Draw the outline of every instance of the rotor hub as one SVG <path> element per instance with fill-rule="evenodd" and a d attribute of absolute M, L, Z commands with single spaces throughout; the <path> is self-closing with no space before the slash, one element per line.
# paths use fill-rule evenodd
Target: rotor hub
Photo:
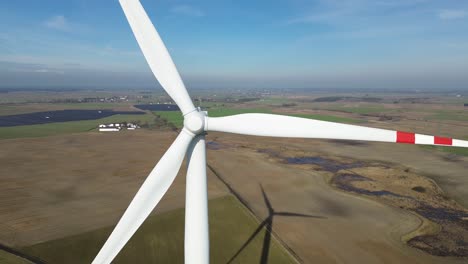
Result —
<path fill-rule="evenodd" d="M 204 131 L 205 127 L 205 118 L 206 114 L 204 112 L 198 111 L 194 111 L 184 116 L 184 128 L 196 135 L 200 134 Z"/>

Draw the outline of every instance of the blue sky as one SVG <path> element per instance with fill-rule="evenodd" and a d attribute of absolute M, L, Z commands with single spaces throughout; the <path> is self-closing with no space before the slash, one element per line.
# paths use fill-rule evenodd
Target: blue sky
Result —
<path fill-rule="evenodd" d="M 468 0 L 339 0 L 211 1 L 141 0 L 143 5 L 157 27 L 188 87 L 249 88 L 325 88 L 468 89 Z M 137 45 L 117 0 L 49 0 L 35 1 L 0 1 L 0 87 L 150 87 L 156 84 Z"/>

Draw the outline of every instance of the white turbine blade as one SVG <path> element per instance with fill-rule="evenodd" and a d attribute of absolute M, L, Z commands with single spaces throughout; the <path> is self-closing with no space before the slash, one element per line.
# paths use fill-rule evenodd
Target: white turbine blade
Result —
<path fill-rule="evenodd" d="M 308 138 L 339 139 L 344 140 L 351 140 L 372 141 L 400 143 L 451 146 L 462 147 L 468 147 L 468 141 L 465 141 L 441 137 L 424 135 L 405 132 L 351 125 L 287 116 L 267 114 L 242 114 L 225 117 L 209 118 L 207 120 L 206 131 L 215 131 L 260 136 L 283 137 Z"/>
<path fill-rule="evenodd" d="M 209 238 L 208 215 L 206 167 L 206 156 L 205 135 L 200 135 L 193 140 L 187 154 L 188 166 L 186 184 L 186 197 L 185 220 L 185 263 L 209 264 Z"/>
<path fill-rule="evenodd" d="M 111 262 L 137 230 L 162 198 L 174 180 L 180 168 L 189 145 L 193 138 L 193 134 L 183 130 L 151 172 L 139 190 L 101 250 L 92 263 L 95 264 L 107 264 Z"/>
<path fill-rule="evenodd" d="M 161 85 L 172 98 L 180 108 L 184 115 L 194 110 L 195 108 L 187 92 L 183 82 L 177 70 L 175 65 L 158 33 L 147 15 L 139 0 L 119 0 L 125 14 L 138 43 L 154 75 Z"/>

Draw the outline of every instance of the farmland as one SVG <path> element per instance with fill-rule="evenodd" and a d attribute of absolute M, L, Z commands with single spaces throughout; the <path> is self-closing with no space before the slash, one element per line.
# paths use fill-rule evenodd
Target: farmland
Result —
<path fill-rule="evenodd" d="M 30 262 L 20 257 L 14 255 L 0 249 L 0 263 L 5 264 L 31 264 L 34 262 Z"/>
<path fill-rule="evenodd" d="M 454 237 L 466 235 L 459 224 L 468 204 L 468 182 L 466 175 L 467 153 L 464 149 L 330 140 L 261 138 L 210 132 L 207 136 L 208 181 L 210 216 L 211 259 L 213 263 L 227 263 L 258 228 L 271 221 L 271 232 L 264 225 L 245 249 L 234 259 L 234 263 L 257 263 L 264 257 L 266 237 L 272 236 L 268 259 L 280 263 L 334 263 L 338 262 L 365 263 L 464 263 L 464 246 L 441 250 L 437 247 L 451 242 L 448 232 Z M 50 263 L 88 263 L 96 253 L 151 169 L 174 139 L 184 122 L 179 111 L 154 111 L 149 109 L 142 115 L 115 115 L 100 119 L 0 128 L 0 181 L 0 243 Z M 464 100 L 448 94 L 283 92 L 263 91 L 201 91 L 193 98 L 201 98 L 201 107 L 214 117 L 246 113 L 269 113 L 373 127 L 467 139 Z M 180 264 L 183 259 L 183 220 L 185 196 L 185 164 L 173 185 L 142 228 L 118 257 L 116 263 L 143 262 L 165 262 L 169 258 Z M 49 92 L 12 92 L 0 100 L 0 115 L 75 109 L 102 109 L 118 111 L 139 111 L 133 105 L 144 104 L 173 103 L 160 92 L 136 91 L 93 92 L 87 91 Z M 141 130 L 104 133 L 96 131 L 98 123 L 136 122 L 144 125 Z M 455 219 L 440 221 L 429 211 L 436 207 Z M 263 197 L 267 197 L 274 211 L 305 216 L 271 215 Z M 13 256 L 0 252 L 0 262 Z M 87 102 L 103 98 L 106 102 Z"/>
<path fill-rule="evenodd" d="M 79 121 L 65 122 L 22 126 L 4 127 L 0 127 L 0 139 L 6 139 L 30 137 L 43 137 L 63 134 L 87 132 L 90 131 L 95 131 L 98 125 L 104 123 L 131 122 L 142 124 L 152 124 L 155 117 L 151 114 L 145 114 L 143 115 L 116 115 L 100 119 Z"/>
<path fill-rule="evenodd" d="M 143 225 L 113 263 L 183 263 L 184 209 L 178 209 L 166 213 L 150 217 Z M 209 201 L 210 240 L 214 246 L 210 253 L 210 258 L 213 263 L 227 263 L 249 238 L 259 224 L 232 196 L 228 196 Z M 73 236 L 38 244 L 24 248 L 24 252 L 38 257 L 48 263 L 56 263 L 63 262 L 74 264 L 91 262 L 99 249 L 113 229 L 108 227 Z M 234 259 L 234 263 L 252 263 L 259 259 L 263 246 L 263 238 L 266 230 L 264 229 L 258 235 L 240 255 Z M 273 241 L 270 247 L 270 263 L 294 263 L 293 259 L 285 252 L 277 242 Z"/>

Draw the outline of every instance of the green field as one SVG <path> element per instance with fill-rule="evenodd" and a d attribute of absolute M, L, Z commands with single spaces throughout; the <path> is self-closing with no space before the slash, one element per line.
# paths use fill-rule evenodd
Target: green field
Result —
<path fill-rule="evenodd" d="M 106 123 L 131 122 L 138 122 L 141 124 L 146 123 L 151 124 L 155 118 L 153 114 L 146 114 L 142 115 L 116 115 L 100 119 L 66 122 L 22 126 L 4 127 L 0 127 L 0 139 L 22 138 L 27 137 L 39 137 L 57 135 L 62 134 L 84 132 L 96 129 L 99 124 Z"/>
<path fill-rule="evenodd" d="M 113 263 L 184 263 L 184 209 L 178 209 L 170 212 L 149 217 L 117 257 Z M 210 241 L 211 246 L 210 257 L 212 263 L 226 263 L 242 246 L 259 225 L 258 221 L 252 217 L 233 196 L 227 196 L 209 201 Z M 90 263 L 112 230 L 111 227 L 43 243 L 20 249 L 28 254 L 37 257 L 48 263 L 65 263 L 69 264 Z M 263 246 L 263 238 L 266 230 L 264 228 L 232 263 L 259 263 Z M 270 246 L 269 257 L 270 263 L 296 263 L 274 238 Z"/>
<path fill-rule="evenodd" d="M 435 146 L 430 146 L 424 145 L 426 146 L 420 146 L 426 149 L 434 151 L 435 150 L 443 152 L 457 155 L 462 156 L 468 156 L 468 148 L 456 147 Z"/>
<path fill-rule="evenodd" d="M 183 127 L 183 117 L 181 112 L 177 111 L 155 111 L 154 114 L 164 119 L 168 122 L 179 128 Z"/>
<path fill-rule="evenodd" d="M 330 107 L 324 108 L 327 110 L 338 111 L 350 113 L 359 114 L 364 114 L 362 115 L 368 114 L 372 114 L 386 112 L 391 111 L 391 109 L 388 109 L 383 106 L 360 106 L 356 107 Z"/>
<path fill-rule="evenodd" d="M 281 97 L 270 97 L 268 98 L 263 98 L 260 100 L 255 102 L 264 105 L 272 105 L 277 106 L 291 103 L 295 102 L 287 98 Z"/>
<path fill-rule="evenodd" d="M 462 121 L 468 121 L 468 114 L 467 114 L 464 112 L 459 112 L 439 111 L 438 113 L 431 115 L 426 118 L 430 119 L 441 120 Z"/>
<path fill-rule="evenodd" d="M 20 257 L 18 257 L 2 250 L 0 250 L 0 263 L 5 264 L 30 264 L 31 262 Z"/>

